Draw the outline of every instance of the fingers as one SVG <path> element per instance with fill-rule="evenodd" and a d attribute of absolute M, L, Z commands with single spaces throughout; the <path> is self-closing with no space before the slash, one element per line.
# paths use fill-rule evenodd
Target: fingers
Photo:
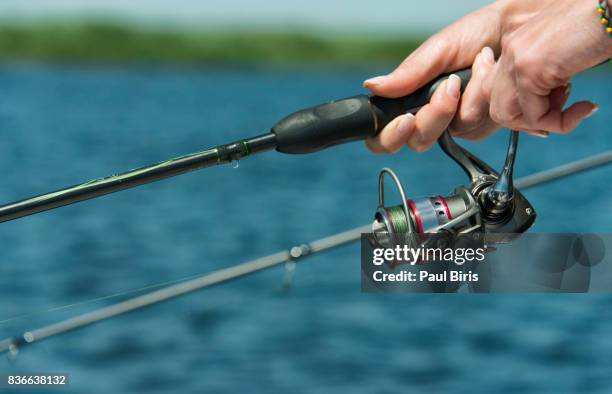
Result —
<path fill-rule="evenodd" d="M 536 125 L 544 114 L 548 113 L 551 108 L 549 96 L 552 92 L 549 90 L 545 90 L 540 93 L 536 93 L 531 84 L 524 76 L 518 75 L 516 81 L 518 101 L 520 108 L 522 112 L 522 116 L 526 123 L 532 125 Z"/>
<path fill-rule="evenodd" d="M 453 132 L 452 135 L 469 141 L 479 141 L 489 136 L 498 130 L 501 127 L 489 119 L 483 125 L 482 124 L 478 130 L 470 132 Z"/>
<path fill-rule="evenodd" d="M 550 95 L 550 108 L 561 110 L 567 101 L 571 90 L 571 84 L 569 83 L 566 85 L 553 89 Z M 465 135 L 461 135 L 459 136 L 469 140 L 480 140 L 492 134 L 491 128 L 482 132 L 476 133 L 472 133 Z M 533 136 L 541 138 L 547 138 L 550 133 L 549 131 L 523 128 L 521 131 Z M 500 125 L 495 125 L 494 129 L 498 129 Z"/>
<path fill-rule="evenodd" d="M 549 103 L 551 109 L 561 111 L 565 105 L 569 97 L 571 90 L 571 83 L 568 83 L 567 85 L 556 88 L 551 91 L 549 98 L 550 102 Z M 525 129 L 524 131 L 528 134 L 534 136 L 542 138 L 546 138 L 550 135 L 550 131 L 540 130 L 529 130 Z"/>
<path fill-rule="evenodd" d="M 537 96 L 537 94 L 521 93 L 518 86 L 515 94 L 507 93 L 504 98 L 503 90 L 492 89 L 490 114 L 493 119 L 505 127 L 523 130 L 528 130 L 547 133 L 549 132 L 566 134 L 572 131 L 585 119 L 592 115 L 598 109 L 597 105 L 589 101 L 582 101 L 574 103 L 569 108 L 562 110 L 569 96 L 570 90 L 569 85 L 555 88 L 546 96 Z M 539 115 L 537 107 L 541 110 L 546 109 L 545 113 Z M 504 84 L 503 79 L 499 84 Z M 529 110 L 526 106 L 532 106 Z M 504 90 L 513 88 L 503 88 Z"/>
<path fill-rule="evenodd" d="M 374 138 L 366 140 L 367 147 L 374 153 L 394 153 L 400 150 L 405 143 L 410 139 L 414 131 L 416 124 L 415 116 L 409 113 L 396 118 L 387 125 L 381 133 Z"/>
<path fill-rule="evenodd" d="M 560 85 L 547 90 L 542 86 L 536 86 L 535 79 L 526 75 L 524 68 L 517 68 L 511 56 L 506 57 L 502 54 L 492 73 L 485 81 L 483 85 L 484 95 L 489 97 L 490 105 L 490 117 L 501 126 L 513 129 L 525 130 L 541 135 L 545 135 L 550 132 L 565 134 L 571 132 L 585 119 L 594 113 L 598 108 L 594 103 L 587 101 L 579 101 L 563 111 L 563 107 L 568 99 L 570 87 L 560 79 L 554 81 Z"/>
<path fill-rule="evenodd" d="M 452 121 L 458 106 L 460 95 L 461 81 L 459 77 L 453 74 L 439 86 L 428 104 L 422 107 L 416 115 L 406 114 L 395 119 L 386 126 L 379 135 L 366 141 L 368 148 L 376 153 L 390 153 L 397 152 L 405 144 L 417 151 L 421 152 L 430 148 Z"/>
<path fill-rule="evenodd" d="M 489 119 L 489 104 L 483 92 L 483 83 L 492 70 L 495 64 L 494 52 L 488 46 L 481 50 L 474 63 L 472 69 L 472 76 L 462 96 L 459 109 L 450 127 L 454 135 L 465 137 L 469 136 L 473 139 L 480 133 L 496 130 L 496 125 Z"/>
<path fill-rule="evenodd" d="M 548 130 L 561 133 L 568 133 L 572 131 L 579 125 L 581 121 L 587 118 L 597 111 L 598 107 L 593 103 L 586 101 L 576 102 L 564 111 L 563 109 L 568 99 L 571 92 L 571 84 L 569 83 L 565 86 L 559 87 L 552 90 L 548 98 L 550 107 L 548 113 L 538 121 Z"/>
<path fill-rule="evenodd" d="M 590 116 L 598 110 L 598 106 L 592 102 L 586 101 L 582 101 L 572 104 L 570 107 L 563 111 L 557 110 L 551 111 L 541 119 L 542 129 L 564 134 L 568 133 L 574 130 L 582 121 Z"/>
<path fill-rule="evenodd" d="M 487 6 L 467 15 L 431 37 L 409 56 L 390 74 L 365 81 L 364 86 L 377 95 L 392 98 L 401 97 L 413 92 L 440 75 L 447 72 L 455 72 L 471 65 L 483 46 L 494 46 L 499 50 L 501 45 L 503 9 L 495 5 Z"/>
<path fill-rule="evenodd" d="M 451 71 L 447 69 L 450 56 L 449 51 L 449 41 L 443 38 L 443 35 L 438 34 L 433 36 L 423 44 L 409 56 L 390 74 L 369 79 L 364 82 L 364 86 L 375 94 L 380 96 L 394 98 L 403 96 L 413 92 L 446 71 Z"/>
<path fill-rule="evenodd" d="M 408 141 L 408 145 L 414 150 L 418 152 L 422 152 L 430 148 L 440 136 L 448 127 L 456 113 L 458 106 L 461 93 L 461 80 L 457 75 L 453 74 L 441 84 L 432 97 L 429 103 L 421 108 L 416 116 L 416 129 L 412 138 Z"/>
<path fill-rule="evenodd" d="M 568 99 L 571 92 L 571 83 L 566 84 L 568 85 L 563 86 L 553 89 L 550 95 L 550 108 L 554 110 L 562 110 L 566 103 Z"/>
<path fill-rule="evenodd" d="M 514 74 L 504 70 L 501 58 L 485 83 L 484 92 L 489 91 L 489 101 L 490 103 L 489 114 L 493 121 L 508 128 L 523 128 L 527 126 L 523 125 L 522 127 L 517 126 L 522 115 L 522 111 L 519 103 Z M 486 85 L 490 86 L 488 89 Z"/>
<path fill-rule="evenodd" d="M 529 135 L 540 138 L 548 138 L 550 134 L 548 131 L 540 130 L 518 130 L 526 133 Z"/>

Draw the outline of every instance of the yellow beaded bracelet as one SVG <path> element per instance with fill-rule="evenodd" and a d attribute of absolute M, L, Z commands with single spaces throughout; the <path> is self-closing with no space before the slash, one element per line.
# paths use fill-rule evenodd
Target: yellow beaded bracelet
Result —
<path fill-rule="evenodd" d="M 612 38 L 612 26 L 611 21 L 610 8 L 608 4 L 608 0 L 598 0 L 597 11 L 600 17 L 601 24 L 605 26 L 606 31 Z"/>

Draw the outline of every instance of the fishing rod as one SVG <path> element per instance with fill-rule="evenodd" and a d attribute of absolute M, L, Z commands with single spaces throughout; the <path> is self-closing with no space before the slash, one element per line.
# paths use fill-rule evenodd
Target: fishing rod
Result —
<path fill-rule="evenodd" d="M 301 261 L 305 258 L 311 256 L 359 241 L 362 234 L 371 232 L 372 226 L 368 224 L 353 229 L 332 235 L 312 242 L 301 244 L 279 252 L 201 276 L 146 294 L 139 296 L 46 326 L 24 332 L 20 334 L 0 341 L 0 353 L 7 352 L 15 356 L 22 347 L 53 337 L 128 313 L 161 303 L 201 290 L 257 273 L 283 264 Z M 527 176 L 516 181 L 516 187 L 524 190 L 612 163 L 612 150 L 600 154 Z"/>
<path fill-rule="evenodd" d="M 206 150 L 178 157 L 122 173 L 100 178 L 62 189 L 0 206 L 0 223 L 112 193 L 206 167 L 228 163 L 253 155 L 272 150 L 289 154 L 303 154 L 312 153 L 332 146 L 374 137 L 393 119 L 405 113 L 416 113 L 422 106 L 426 105 L 437 88 L 449 75 L 444 75 L 411 94 L 400 98 L 390 99 L 377 96 L 359 95 L 308 108 L 291 114 L 274 125 L 268 133 L 222 145 Z M 455 73 L 461 80 L 461 90 L 464 90 L 471 76 L 471 70 L 467 69 Z"/>
<path fill-rule="evenodd" d="M 408 199 L 398 176 L 390 169 L 384 168 L 379 175 L 379 203 L 373 224 L 230 268 L 159 290 L 18 336 L 0 342 L 0 351 L 13 351 L 24 345 L 211 286 L 231 280 L 356 240 L 362 232 L 372 232 L 372 241 L 386 247 L 402 243 L 410 243 L 422 236 L 434 234 L 440 236 L 437 240 L 451 241 L 461 235 L 476 235 L 486 244 L 507 243 L 531 227 L 536 219 L 535 209 L 517 188 L 513 180 L 513 171 L 517 152 L 519 132 L 511 129 L 505 163 L 500 173 L 473 154 L 456 143 L 447 130 L 437 142 L 443 151 L 464 170 L 469 180 L 468 184 L 459 186 L 446 196 L 438 195 L 417 199 Z M 298 154 L 312 153 L 332 146 L 376 136 L 392 119 L 407 112 L 414 113 L 428 103 L 436 89 L 449 75 L 444 75 L 410 95 L 396 99 L 359 95 L 298 111 L 286 117 L 273 126 L 269 133 L 223 145 L 204 151 L 183 156 L 116 175 L 106 177 L 6 205 L 0 207 L 0 222 L 6 221 L 63 206 L 198 169 L 239 160 L 250 155 L 274 149 L 281 153 Z M 575 169 L 565 167 L 562 172 L 531 178 L 529 186 L 610 162 L 612 154 L 593 162 L 583 163 Z M 386 206 L 384 180 L 387 175 L 391 177 L 401 196 L 400 205 Z M 471 76 L 470 69 L 457 72 L 463 91 Z"/>

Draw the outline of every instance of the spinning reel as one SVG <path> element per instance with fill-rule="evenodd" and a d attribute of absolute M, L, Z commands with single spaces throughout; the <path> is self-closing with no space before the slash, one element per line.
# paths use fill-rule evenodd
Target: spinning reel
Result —
<path fill-rule="evenodd" d="M 379 173 L 379 205 L 372 228 L 374 242 L 383 247 L 393 247 L 397 245 L 414 245 L 415 240 L 427 239 L 439 245 L 441 239 L 446 247 L 460 236 L 469 235 L 482 240 L 484 244 L 509 242 L 518 233 L 524 232 L 532 226 L 536 218 L 535 210 L 529 202 L 513 185 L 513 171 L 516 155 L 519 132 L 512 129 L 503 170 L 500 174 L 470 152 L 458 145 L 447 130 L 440 138 L 438 142 L 443 151 L 461 167 L 468 175 L 470 182 L 469 186 L 459 186 L 448 196 L 439 195 L 417 199 L 408 199 L 397 175 L 391 169 L 385 168 Z M 395 183 L 401 197 L 401 204 L 393 206 L 385 206 L 384 175 L 389 175 Z M 442 237 L 430 237 L 435 233 Z"/>

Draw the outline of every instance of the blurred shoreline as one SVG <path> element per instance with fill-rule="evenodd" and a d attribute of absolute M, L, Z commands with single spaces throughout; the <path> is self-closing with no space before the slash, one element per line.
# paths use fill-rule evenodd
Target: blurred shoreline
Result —
<path fill-rule="evenodd" d="M 365 69 L 396 66 L 428 37 L 399 31 L 396 35 L 334 32 L 311 29 L 264 29 L 234 26 L 225 30 L 218 27 L 210 29 L 181 28 L 177 26 L 145 26 L 122 21 L 88 20 L 51 20 L 43 21 L 0 22 L 0 60 L 5 63 L 26 63 L 60 65 L 122 66 L 174 66 L 194 68 L 224 67 L 239 68 L 294 69 L 354 68 Z M 612 72 L 612 62 L 602 67 L 598 67 L 598 71 Z"/>
<path fill-rule="evenodd" d="M 275 67 L 360 66 L 367 67 L 396 64 L 417 47 L 427 37 L 403 37 L 393 38 L 386 35 L 377 36 L 341 33 L 294 31 L 234 29 L 230 30 L 187 30 L 176 28 L 130 27 L 127 23 L 94 21 L 80 22 L 63 22 L 9 23 L 5 22 L 0 25 L 0 59 L 11 62 L 64 63 L 134 65 L 172 65 L 202 67 L 215 66 L 252 66 Z"/>

